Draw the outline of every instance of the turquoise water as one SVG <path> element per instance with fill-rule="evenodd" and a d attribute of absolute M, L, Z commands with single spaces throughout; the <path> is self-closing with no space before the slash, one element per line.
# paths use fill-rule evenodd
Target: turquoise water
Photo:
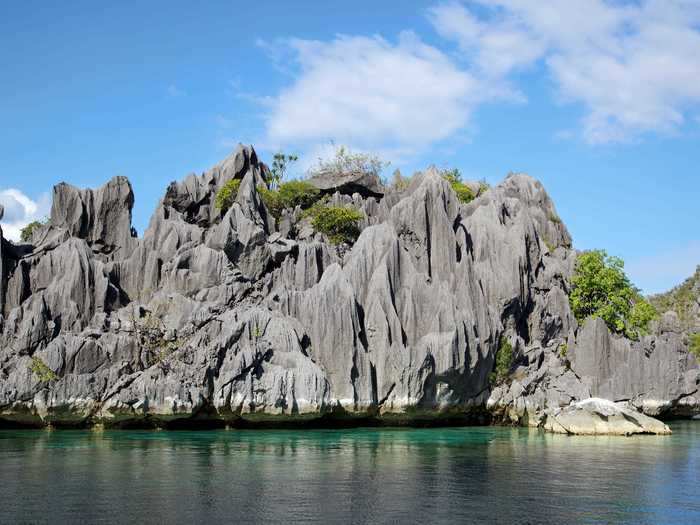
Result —
<path fill-rule="evenodd" d="M 207 522 L 424 523 L 700 523 L 700 421 L 673 423 L 674 436 L 606 437 L 573 437 L 549 435 L 535 430 L 486 427 L 430 429 L 283 430 L 177 431 L 0 431 L 0 522 L 163 523 Z"/>

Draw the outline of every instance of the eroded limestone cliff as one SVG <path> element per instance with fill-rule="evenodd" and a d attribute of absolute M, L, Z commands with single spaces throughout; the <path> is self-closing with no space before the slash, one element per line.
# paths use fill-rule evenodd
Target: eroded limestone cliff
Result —
<path fill-rule="evenodd" d="M 417 175 L 405 191 L 392 190 L 366 178 L 321 181 L 317 186 L 335 202 L 351 205 L 363 212 L 362 233 L 352 247 L 333 244 L 311 228 L 298 210 L 289 210 L 277 221 L 268 213 L 257 191 L 269 173 L 252 148 L 241 146 L 227 159 L 202 176 L 192 175 L 168 187 L 142 239 L 131 228 L 132 189 L 127 179 L 118 176 L 97 190 L 80 190 L 64 183 L 55 187 L 50 223 L 36 230 L 29 244 L 16 245 L 3 239 L 0 245 L 0 419 L 13 423 L 70 425 L 192 421 L 226 422 L 364 418 L 394 421 L 443 418 L 490 419 L 545 426 L 548 417 L 574 402 L 594 397 L 627 402 L 653 416 L 691 415 L 700 412 L 700 375 L 697 361 L 688 353 L 685 335 L 667 315 L 654 334 L 635 342 L 611 334 L 603 322 L 591 319 L 579 327 L 570 310 L 567 294 L 575 257 L 571 239 L 541 183 L 525 175 L 512 175 L 468 204 L 460 203 L 450 186 L 434 168 Z M 508 380 L 496 386 L 490 380 L 500 340 L 510 340 L 517 355 Z M 242 180 L 235 203 L 224 215 L 213 205 L 216 192 L 230 179 Z"/>

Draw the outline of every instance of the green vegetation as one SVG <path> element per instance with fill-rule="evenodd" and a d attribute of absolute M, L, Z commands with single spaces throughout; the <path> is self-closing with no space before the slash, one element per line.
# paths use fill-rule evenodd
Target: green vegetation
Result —
<path fill-rule="evenodd" d="M 568 344 L 566 343 L 564 343 L 559 346 L 559 353 L 560 357 L 564 358 L 567 356 L 568 352 Z"/>
<path fill-rule="evenodd" d="M 408 187 L 412 178 L 404 177 L 399 169 L 397 169 L 393 172 L 391 183 L 391 187 L 397 191 L 405 191 Z"/>
<path fill-rule="evenodd" d="M 553 212 L 551 212 L 548 217 L 550 221 L 558 224 L 562 222 L 559 216 Z"/>
<path fill-rule="evenodd" d="M 216 209 L 220 210 L 222 214 L 226 212 L 231 207 L 235 200 L 241 183 L 240 179 L 233 179 L 228 181 L 227 181 L 217 193 L 215 199 L 215 205 Z"/>
<path fill-rule="evenodd" d="M 552 253 L 555 251 L 556 247 L 555 245 L 545 238 L 542 238 L 545 245 L 550 253 Z"/>
<path fill-rule="evenodd" d="M 292 209 L 299 205 L 303 210 L 311 207 L 320 197 L 320 191 L 313 185 L 305 181 L 294 180 L 280 184 L 277 190 L 268 189 L 263 186 L 258 186 L 258 192 L 262 199 L 266 207 L 273 217 L 278 219 L 281 215 L 284 209 Z"/>
<path fill-rule="evenodd" d="M 344 146 L 340 146 L 336 148 L 333 158 L 327 160 L 319 158 L 317 166 L 308 171 L 310 176 L 332 174 L 337 175 L 360 174 L 366 174 L 379 176 L 382 170 L 387 167 L 390 163 L 382 160 L 381 158 L 375 155 L 366 153 L 354 153 Z"/>
<path fill-rule="evenodd" d="M 630 282 L 624 271 L 624 262 L 619 258 L 610 256 L 603 250 L 593 250 L 579 254 L 572 279 L 572 288 L 569 298 L 572 310 L 576 318 L 581 322 L 589 317 L 601 317 L 612 331 L 635 339 L 648 332 L 648 325 L 657 314 L 656 309 L 643 298 L 638 291 Z"/>
<path fill-rule="evenodd" d="M 694 322 L 694 306 L 699 299 L 700 283 L 700 266 L 698 266 L 694 274 L 680 285 L 665 293 L 654 295 L 649 298 L 650 303 L 660 312 L 672 311 L 676 312 L 684 328 L 689 328 Z"/>
<path fill-rule="evenodd" d="M 34 233 L 36 229 L 48 223 L 48 218 L 46 218 L 42 221 L 33 221 L 26 225 L 20 232 L 20 238 L 21 242 L 26 243 L 31 242 Z"/>
<path fill-rule="evenodd" d="M 30 371 L 42 382 L 48 382 L 53 381 L 58 379 L 58 375 L 50 368 L 37 356 L 33 356 L 31 359 Z"/>
<path fill-rule="evenodd" d="M 315 230 L 326 235 L 332 243 L 337 244 L 346 243 L 350 244 L 356 240 L 360 233 L 358 222 L 363 218 L 363 214 L 355 209 L 350 207 L 336 206 L 329 206 L 321 203 L 317 203 L 305 212 L 306 216 L 311 217 L 311 223 Z"/>
<path fill-rule="evenodd" d="M 270 172 L 270 178 L 269 185 L 271 189 L 275 189 L 279 187 L 286 174 L 287 169 L 290 164 L 298 160 L 298 156 L 294 155 L 287 155 L 283 153 L 276 153 L 273 157 L 273 161 Z"/>
<path fill-rule="evenodd" d="M 477 197 L 482 195 L 487 192 L 490 188 L 490 185 L 483 179 L 479 181 L 479 189 L 477 195 Z"/>
<path fill-rule="evenodd" d="M 502 383 L 508 377 L 513 361 L 513 348 L 511 343 L 505 337 L 501 337 L 496 355 L 495 364 L 495 369 L 489 376 L 491 385 L 493 385 Z"/>
<path fill-rule="evenodd" d="M 462 182 L 460 169 L 454 168 L 452 169 L 447 169 L 442 171 L 442 177 L 450 183 L 450 185 L 460 201 L 464 203 L 470 203 L 476 196 L 471 188 Z"/>
<path fill-rule="evenodd" d="M 689 334 L 689 350 L 692 355 L 700 361 L 700 332 L 696 333 Z"/>
<path fill-rule="evenodd" d="M 167 366 L 165 360 L 173 353 L 182 347 L 186 343 L 181 338 L 171 339 L 166 336 L 167 330 L 164 321 L 149 311 L 142 317 L 140 311 L 136 307 L 132 307 L 129 312 L 132 329 L 140 347 L 144 349 L 150 366 L 157 364 L 162 367 Z"/>

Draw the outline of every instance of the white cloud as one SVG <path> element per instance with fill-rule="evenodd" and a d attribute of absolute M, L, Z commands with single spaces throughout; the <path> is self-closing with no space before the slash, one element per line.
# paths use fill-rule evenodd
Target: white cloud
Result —
<path fill-rule="evenodd" d="M 174 84 L 170 84 L 167 88 L 167 95 L 171 98 L 177 98 L 186 95 L 186 92 L 181 89 L 176 85 Z"/>
<path fill-rule="evenodd" d="M 692 275 L 700 261 L 700 240 L 694 240 L 685 245 L 668 248 L 665 252 L 632 260 L 626 265 L 626 270 L 632 281 L 643 289 L 645 293 L 657 293 L 666 291 L 679 284 Z"/>
<path fill-rule="evenodd" d="M 452 0 L 427 9 L 427 16 L 439 36 L 457 46 L 452 55 L 409 32 L 402 32 L 396 42 L 377 36 L 338 36 L 328 42 L 298 39 L 256 42 L 291 82 L 273 97 L 246 96 L 266 111 L 265 132 L 260 141 L 268 149 L 286 148 L 307 153 L 332 140 L 362 150 L 384 150 L 392 156 L 410 156 L 468 133 L 473 112 L 481 104 L 491 101 L 526 101 L 526 88 L 518 85 L 518 73 L 535 68 L 551 77 L 558 103 L 579 103 L 585 111 L 577 130 L 565 132 L 593 144 L 633 141 L 647 133 L 675 133 L 698 113 L 700 102 L 700 4 L 695 0 L 568 0 L 564 2 L 543 2 L 539 0 Z"/>
<path fill-rule="evenodd" d="M 541 61 L 547 68 L 562 100 L 582 103 L 587 110 L 582 122 L 582 135 L 590 144 L 632 140 L 647 132 L 673 133 L 686 121 L 689 110 L 700 105 L 700 48 L 700 2 L 692 0 L 649 0 L 637 2 L 607 2 L 603 0 L 569 0 L 565 2 L 542 2 L 538 0 L 478 0 L 467 4 L 455 2 L 442 4 L 429 11 L 430 19 L 440 34 L 455 41 L 460 49 L 482 74 L 507 80 L 510 73 Z"/>
<path fill-rule="evenodd" d="M 284 44 L 293 51 L 299 70 L 293 82 L 270 101 L 265 143 L 272 148 L 289 147 L 312 151 L 332 141 L 362 150 L 383 150 L 393 157 L 415 152 L 454 135 L 465 126 L 475 105 L 495 96 L 474 75 L 459 67 L 443 52 L 424 43 L 412 33 L 403 32 L 395 44 L 380 37 L 339 36 L 329 42 L 294 39 Z"/>
<path fill-rule="evenodd" d="M 29 223 L 35 220 L 42 220 L 49 214 L 51 204 L 49 194 L 42 194 L 37 201 L 31 199 L 18 189 L 8 189 L 0 190 L 0 205 L 4 206 L 4 215 L 0 224 L 5 238 L 14 241 L 19 241 L 21 229 Z"/>

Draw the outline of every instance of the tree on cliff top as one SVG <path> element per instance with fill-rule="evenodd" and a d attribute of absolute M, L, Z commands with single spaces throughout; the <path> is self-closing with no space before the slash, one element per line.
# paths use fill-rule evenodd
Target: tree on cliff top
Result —
<path fill-rule="evenodd" d="M 634 339 L 647 333 L 650 321 L 657 316 L 656 309 L 642 297 L 638 290 L 632 285 L 624 271 L 624 262 L 618 257 L 610 256 L 603 250 L 592 250 L 579 254 L 571 282 L 572 288 L 569 298 L 572 310 L 576 318 L 581 322 L 589 317 L 601 317 L 612 331 Z"/>
<path fill-rule="evenodd" d="M 364 174 L 379 176 L 383 169 L 385 169 L 390 163 L 373 154 L 356 152 L 353 152 L 348 148 L 342 145 L 337 147 L 333 157 L 329 159 L 318 158 L 318 165 L 309 170 L 309 176 L 313 176 L 330 174 L 337 175 Z"/>

